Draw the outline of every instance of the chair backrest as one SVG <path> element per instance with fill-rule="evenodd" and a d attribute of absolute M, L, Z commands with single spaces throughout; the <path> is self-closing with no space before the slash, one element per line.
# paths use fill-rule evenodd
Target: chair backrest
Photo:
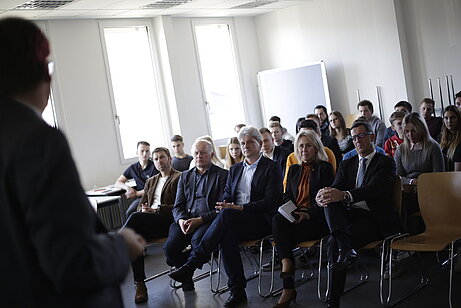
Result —
<path fill-rule="evenodd" d="M 399 175 L 395 175 L 394 178 L 393 192 L 393 196 L 392 201 L 393 199 L 393 204 L 400 218 L 401 215 L 402 197 L 402 183 L 401 178 Z"/>
<path fill-rule="evenodd" d="M 461 237 L 461 172 L 437 172 L 435 173 L 429 173 L 421 174 L 418 178 L 418 200 L 421 213 L 426 226 L 426 232 L 434 231 L 443 233 L 460 232 Z"/>

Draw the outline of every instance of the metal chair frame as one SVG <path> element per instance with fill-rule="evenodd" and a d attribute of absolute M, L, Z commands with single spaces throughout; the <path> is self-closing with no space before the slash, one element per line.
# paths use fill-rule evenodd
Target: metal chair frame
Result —
<path fill-rule="evenodd" d="M 382 304 L 389 306 L 393 306 L 417 292 L 428 285 L 429 277 L 427 270 L 424 266 L 419 267 L 424 270 L 419 273 L 420 279 L 419 283 L 407 293 L 392 300 L 392 277 L 391 256 L 393 250 L 410 251 L 415 251 L 421 265 L 423 261 L 419 253 L 421 251 L 427 251 L 436 252 L 443 251 L 448 246 L 449 255 L 448 260 L 444 261 L 442 265 L 450 264 L 448 297 L 449 307 L 453 307 L 452 301 L 453 277 L 454 243 L 461 238 L 461 210 L 459 207 L 459 201 L 461 197 L 459 186 L 461 182 L 461 174 L 458 172 L 444 172 L 442 173 L 428 173 L 420 175 L 418 179 L 418 199 L 420 202 L 420 210 L 424 221 L 426 225 L 426 231 L 421 234 L 413 236 L 406 234 L 396 237 L 391 240 L 388 254 L 389 270 L 389 279 L 386 294 L 384 294 L 384 284 L 381 285 L 382 292 L 381 299 Z M 434 208 L 434 204 L 441 205 Z"/>

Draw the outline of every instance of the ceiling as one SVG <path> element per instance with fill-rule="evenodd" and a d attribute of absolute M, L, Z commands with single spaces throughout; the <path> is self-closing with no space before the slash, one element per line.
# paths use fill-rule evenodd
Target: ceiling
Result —
<path fill-rule="evenodd" d="M 253 16 L 292 6 L 304 2 L 314 0 L 28 0 L 0 0 L 0 17 L 13 16 L 18 16 L 33 19 L 54 19 L 83 18 L 128 18 L 151 17 L 166 15 L 180 17 L 211 17 L 234 16 Z"/>

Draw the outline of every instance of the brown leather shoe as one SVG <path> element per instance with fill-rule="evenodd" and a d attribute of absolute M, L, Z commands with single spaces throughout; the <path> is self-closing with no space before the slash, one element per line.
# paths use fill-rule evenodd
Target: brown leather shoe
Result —
<path fill-rule="evenodd" d="M 135 303 L 143 303 L 147 301 L 148 299 L 148 295 L 146 286 L 144 282 L 145 281 L 137 281 L 136 284 Z"/>

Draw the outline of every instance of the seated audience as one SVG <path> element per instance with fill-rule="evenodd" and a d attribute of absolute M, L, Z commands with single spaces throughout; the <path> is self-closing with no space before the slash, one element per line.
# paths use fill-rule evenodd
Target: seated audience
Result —
<path fill-rule="evenodd" d="M 363 100 L 358 103 L 357 108 L 361 116 L 365 117 L 366 121 L 369 123 L 372 128 L 375 138 L 374 143 L 376 146 L 383 147 L 384 141 L 384 135 L 386 128 L 385 124 L 377 117 L 373 115 L 374 110 L 373 105 L 369 100 Z"/>
<path fill-rule="evenodd" d="M 50 127 L 41 117 L 48 103 L 52 75 L 49 69 L 50 45 L 42 31 L 34 22 L 15 17 L 0 18 L 0 138 L 1 142 L 0 161 L 0 209 L 0 241 L 3 249 L 0 257 L 1 289 L 1 307 L 123 307 L 120 285 L 125 279 L 130 257 L 134 259 L 143 252 L 144 240 L 130 229 L 108 234 L 92 208 L 84 191 L 66 138 L 60 130 Z"/>
<path fill-rule="evenodd" d="M 185 264 L 189 257 L 190 251 L 184 251 L 187 246 L 191 244 L 192 250 L 192 254 L 198 248 L 203 236 L 217 215 L 215 208 L 217 202 L 223 201 L 223 194 L 228 172 L 212 163 L 213 152 L 211 143 L 205 140 L 197 140 L 192 147 L 192 153 L 196 162 L 195 167 L 182 173 L 179 180 L 175 202 L 173 209 L 173 216 L 174 222 L 170 226 L 167 240 L 164 246 L 164 250 L 167 264 L 174 267 L 179 268 Z M 194 289 L 194 284 L 191 275 L 182 281 L 182 287 L 183 291 L 189 291 Z"/>
<path fill-rule="evenodd" d="M 243 160 L 243 156 L 239 141 L 237 137 L 231 137 L 228 142 L 225 160 L 225 169 L 229 170 L 231 166 Z"/>
<path fill-rule="evenodd" d="M 150 158 L 150 144 L 145 141 L 138 141 L 137 148 L 138 162 L 135 163 L 129 166 L 117 180 L 115 186 L 123 189 L 127 192 L 125 194 L 128 199 L 133 198 L 133 200 L 126 212 L 126 217 L 130 217 L 131 213 L 135 212 L 144 193 L 145 182 L 149 178 L 159 173 L 154 164 Z M 125 183 L 130 179 L 134 179 L 137 185 L 133 188 Z"/>
<path fill-rule="evenodd" d="M 167 148 L 159 147 L 153 150 L 153 161 L 156 168 L 160 173 L 148 179 L 145 186 L 143 195 L 137 209 L 137 212 L 132 213 L 129 217 L 123 228 L 131 228 L 144 237 L 147 241 L 155 239 L 167 237 L 169 228 L 173 221 L 172 208 L 174 204 L 179 177 L 181 173 L 172 168 L 172 159 Z M 144 256 L 141 255 L 132 262 L 132 267 L 136 286 L 135 303 L 141 303 L 146 302 L 148 298 L 147 289 L 144 281 L 146 278 L 144 270 Z"/>
<path fill-rule="evenodd" d="M 303 120 L 298 124 L 299 132 L 306 130 L 313 130 L 320 138 L 320 132 L 319 127 L 315 121 L 311 120 Z M 288 156 L 283 182 L 283 186 L 285 190 L 286 188 L 288 176 L 288 171 L 291 165 L 295 164 L 299 164 L 301 163 L 293 152 Z M 336 159 L 334 154 L 327 146 L 322 146 L 327 156 L 328 161 L 332 166 L 334 175 L 336 171 Z"/>
<path fill-rule="evenodd" d="M 241 129 L 242 128 L 246 126 L 246 124 L 237 124 L 236 126 L 235 124 L 234 130 L 237 135 L 238 135 L 238 134 Z"/>
<path fill-rule="evenodd" d="M 412 111 L 412 106 L 406 101 L 399 101 L 398 103 L 394 105 L 394 112 L 400 111 L 405 113 L 405 115 L 411 113 Z M 384 136 L 384 143 L 391 137 L 396 135 L 396 131 L 392 129 L 392 126 L 386 129 Z"/>
<path fill-rule="evenodd" d="M 330 132 L 329 127 L 329 120 L 327 110 L 325 106 L 321 105 L 317 105 L 314 109 L 314 114 L 319 118 L 320 122 L 320 129 L 323 137 L 324 136 L 329 136 Z"/>
<path fill-rule="evenodd" d="M 287 139 L 283 139 L 282 127 L 279 122 L 273 122 L 269 125 L 269 129 L 271 132 L 275 145 L 280 146 L 281 146 L 287 149 L 292 153 L 294 148 L 293 147 L 293 143 L 292 141 Z"/>
<path fill-rule="evenodd" d="M 400 227 L 398 215 L 392 204 L 392 196 L 391 192 L 393 187 L 395 171 L 395 164 L 392 159 L 375 151 L 374 146 L 375 135 L 369 123 L 357 121 L 352 125 L 351 132 L 354 144 L 359 155 L 344 161 L 340 165 L 333 185 L 319 190 L 316 199 L 318 205 L 325 208 L 325 217 L 331 233 L 328 256 L 331 265 L 328 269 L 330 273 L 329 287 L 331 291 L 327 300 L 328 307 L 340 307 L 340 297 L 343 292 L 347 273 L 347 266 L 355 260 L 356 256 L 354 249 L 360 248 L 373 241 L 383 239 L 400 231 Z"/>
<path fill-rule="evenodd" d="M 429 130 L 430 135 L 434 140 L 439 141 L 440 137 L 441 128 L 443 123 L 442 118 L 433 116 L 435 109 L 434 110 L 435 102 L 430 98 L 424 98 L 421 103 L 420 106 L 420 114 L 424 119 L 426 123 Z"/>
<path fill-rule="evenodd" d="M 321 141 L 316 133 L 310 130 L 303 130 L 297 136 L 295 143 L 295 152 L 301 164 L 297 164 L 291 165 L 288 173 L 286 190 L 283 196 L 283 203 L 291 201 L 298 207 L 293 216 L 297 218 L 293 224 L 282 215 L 278 213 L 273 217 L 272 224 L 272 232 L 276 245 L 278 256 L 281 261 L 282 265 L 280 277 L 283 279 L 283 292 L 276 307 L 286 307 L 290 302 L 296 298 L 296 292 L 294 288 L 295 264 L 294 258 L 292 250 L 296 244 L 305 241 L 319 239 L 325 236 L 329 233 L 328 227 L 325 220 L 323 208 L 317 206 L 315 199 L 317 193 L 320 189 L 331 185 L 334 179 L 333 170 L 331 164 L 327 162 L 327 156 L 323 149 Z"/>
<path fill-rule="evenodd" d="M 171 139 L 171 144 L 173 151 L 174 154 L 172 162 L 173 168 L 178 171 L 184 171 L 189 169 L 190 163 L 193 159 L 193 157 L 184 152 L 184 144 L 182 136 L 178 135 L 174 135 Z"/>
<path fill-rule="evenodd" d="M 454 104 L 461 112 L 461 91 L 455 94 L 455 104 Z"/>
<path fill-rule="evenodd" d="M 444 124 L 442 128 L 441 143 L 440 143 L 443 153 L 447 158 L 446 171 L 461 171 L 461 122 L 460 113 L 459 109 L 455 106 L 448 106 L 445 108 L 443 122 Z"/>
<path fill-rule="evenodd" d="M 396 150 L 394 158 L 396 162 L 397 169 L 397 173 L 402 179 L 403 192 L 402 201 L 403 208 L 402 213 L 407 230 L 411 233 L 416 233 L 424 231 L 424 225 L 421 218 L 415 217 L 413 221 L 407 221 L 407 217 L 411 214 L 419 211 L 419 208 L 416 191 L 417 187 L 417 181 L 420 174 L 431 172 L 442 172 L 445 170 L 444 163 L 444 158 L 440 146 L 430 135 L 425 120 L 417 113 L 415 112 L 405 116 L 403 121 L 404 141 Z"/>
<path fill-rule="evenodd" d="M 295 139 L 290 133 L 289 134 L 286 128 L 281 125 L 281 121 L 280 117 L 276 116 L 272 116 L 269 120 L 268 126 L 274 122 L 278 122 L 282 128 L 282 138 L 294 142 L 294 138 Z"/>
<path fill-rule="evenodd" d="M 319 135 L 321 139 L 323 145 L 333 151 L 336 161 L 336 169 L 339 165 L 339 161 L 340 162 L 342 158 L 342 154 L 337 141 L 336 138 L 332 137 L 328 135 L 323 135 L 321 130 L 320 129 L 320 120 L 318 116 L 314 114 L 309 114 L 306 116 L 306 120 L 312 120 L 316 122 L 318 126 L 318 130 L 317 132 Z"/>
<path fill-rule="evenodd" d="M 219 202 L 216 208 L 220 212 L 206 232 L 198 246 L 192 252 L 186 264 L 170 274 L 171 279 L 181 282 L 188 281 L 192 276 L 195 270 L 207 262 L 212 251 L 220 245 L 223 263 L 228 279 L 228 286 L 230 290 L 230 296 L 223 307 L 235 307 L 247 301 L 245 290 L 246 282 L 238 245 L 242 241 L 259 239 L 271 233 L 271 223 L 272 217 L 276 212 L 282 197 L 281 173 L 279 164 L 261 155 L 262 137 L 255 127 L 244 127 L 239 134 L 239 139 L 245 160 L 231 167 L 226 185 L 223 203 Z"/>
<path fill-rule="evenodd" d="M 346 153 L 354 148 L 353 143 L 350 135 L 346 127 L 345 121 L 342 115 L 339 111 L 334 111 L 330 113 L 329 121 L 330 121 L 329 131 L 329 135 L 334 138 L 336 138 L 338 144 L 340 148 L 342 154 Z"/>
<path fill-rule="evenodd" d="M 218 150 L 217 149 L 214 141 L 210 136 L 206 135 L 199 137 L 195 140 L 197 141 L 201 140 L 205 140 L 209 142 L 212 146 L 212 150 L 213 154 L 212 159 L 212 163 L 221 168 L 224 168 L 224 162 L 220 159 Z M 190 165 L 190 169 L 191 169 L 195 166 L 195 162 L 193 159 Z"/>
<path fill-rule="evenodd" d="M 259 131 L 262 137 L 263 144 L 262 145 L 261 151 L 264 157 L 268 158 L 277 162 L 280 164 L 283 176 L 285 174 L 285 170 L 287 158 L 290 153 L 286 148 L 280 146 L 276 146 L 273 141 L 271 133 L 267 128 L 261 128 Z"/>
<path fill-rule="evenodd" d="M 384 150 L 387 156 L 393 158 L 395 154 L 395 152 L 398 146 L 404 141 L 402 123 L 404 117 L 405 117 L 406 113 L 398 111 L 394 111 L 391 115 L 389 119 L 391 126 L 392 130 L 394 130 L 397 134 L 392 136 L 385 142 L 384 146 Z"/>

